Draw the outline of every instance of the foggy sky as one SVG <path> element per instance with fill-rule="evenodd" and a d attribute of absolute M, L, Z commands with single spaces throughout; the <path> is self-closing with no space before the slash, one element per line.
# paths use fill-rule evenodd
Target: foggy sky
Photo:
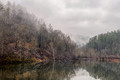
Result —
<path fill-rule="evenodd" d="M 56 29 L 58 29 L 67 34 L 71 36 L 73 40 L 77 41 L 78 42 L 86 42 L 88 38 L 96 35 L 110 31 L 116 30 L 120 28 L 120 0 L 10 0 L 8 1 L 14 2 L 23 6 L 30 12 L 36 15 L 36 17 L 44 19 L 44 21 L 48 24 L 52 24 L 52 26 Z M 9 0 L 0 0 L 0 1 L 5 3 Z"/>

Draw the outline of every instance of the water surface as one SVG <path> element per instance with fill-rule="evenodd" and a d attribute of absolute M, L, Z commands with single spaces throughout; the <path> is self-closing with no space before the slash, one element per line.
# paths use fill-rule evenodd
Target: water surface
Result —
<path fill-rule="evenodd" d="M 44 63 L 40 63 L 24 64 L 13 64 L 1 65 L 0 68 L 0 80 L 120 80 L 120 64 L 118 63 L 101 62 L 89 61 L 78 61 L 76 62 L 64 62 L 66 63 L 61 62 L 57 62 L 53 63 L 54 62 Z"/>

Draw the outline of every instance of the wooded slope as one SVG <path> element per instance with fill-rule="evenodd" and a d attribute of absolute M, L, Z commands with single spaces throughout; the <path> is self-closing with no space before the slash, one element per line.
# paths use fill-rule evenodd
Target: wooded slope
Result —
<path fill-rule="evenodd" d="M 68 55 L 73 53 L 75 48 L 76 48 L 76 45 L 71 39 L 68 35 L 66 35 L 59 30 L 54 30 L 51 25 L 47 26 L 43 20 L 37 19 L 34 15 L 27 12 L 22 6 L 14 4 L 12 4 L 9 2 L 5 5 L 4 6 L 1 2 L 0 5 L 0 54 L 1 58 L 6 58 L 6 56 L 8 60 L 14 59 L 18 59 L 22 60 L 36 58 L 42 59 L 51 58 L 54 50 L 54 52 L 56 56 L 60 55 L 61 56 Z"/>

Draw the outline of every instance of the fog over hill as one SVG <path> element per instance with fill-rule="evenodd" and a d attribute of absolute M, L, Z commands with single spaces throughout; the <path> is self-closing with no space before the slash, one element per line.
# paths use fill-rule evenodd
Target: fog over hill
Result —
<path fill-rule="evenodd" d="M 49 0 L 51 1 L 45 0 L 0 0 L 0 1 L 5 3 L 8 1 L 18 4 L 22 5 L 23 6 L 30 12 L 35 14 L 38 18 L 42 18 L 48 24 L 52 24 L 55 29 L 58 29 L 71 36 L 74 41 L 78 42 L 78 41 L 85 44 L 86 40 L 83 42 L 84 41 L 80 38 L 79 37 L 79 35 L 82 35 L 85 39 L 88 35 L 88 37 L 92 37 L 98 34 L 119 29 L 120 22 L 119 24 L 120 18 L 120 10 L 119 6 L 120 2 L 119 0 L 114 0 L 114 2 L 111 0 L 98 0 L 100 1 L 92 0 Z"/>

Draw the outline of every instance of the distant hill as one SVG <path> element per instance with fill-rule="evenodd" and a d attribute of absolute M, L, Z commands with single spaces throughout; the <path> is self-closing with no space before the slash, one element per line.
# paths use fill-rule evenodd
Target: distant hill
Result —
<path fill-rule="evenodd" d="M 114 31 L 103 34 L 101 34 L 90 39 L 86 46 L 88 50 L 89 49 L 94 49 L 94 50 L 96 53 L 97 54 L 102 56 L 107 55 L 109 55 L 120 56 L 120 30 L 116 30 L 118 31 Z"/>

